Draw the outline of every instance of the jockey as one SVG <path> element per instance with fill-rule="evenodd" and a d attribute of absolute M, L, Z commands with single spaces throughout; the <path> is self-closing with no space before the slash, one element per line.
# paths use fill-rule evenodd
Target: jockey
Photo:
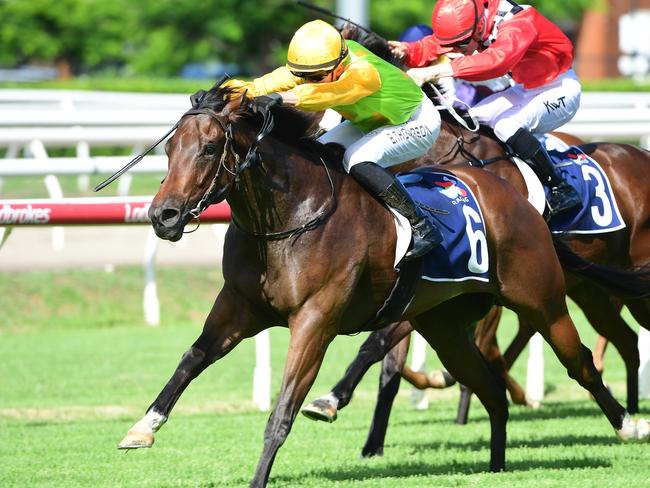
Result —
<path fill-rule="evenodd" d="M 505 76 L 500 78 L 478 82 L 470 82 L 450 77 L 440 78 L 436 83 L 437 87 L 446 98 L 451 101 L 454 107 L 459 108 L 466 108 L 474 105 L 487 96 L 497 91 L 500 91 L 511 85 L 511 78 Z M 416 24 L 405 29 L 400 36 L 398 41 L 389 41 L 389 45 L 393 48 L 403 43 L 413 43 L 433 34 L 433 30 L 429 26 L 422 24 Z M 437 62 L 449 62 L 452 60 L 444 54 L 438 57 Z M 398 56 L 402 60 L 404 56 Z M 405 50 L 404 55 L 409 52 Z"/>
<path fill-rule="evenodd" d="M 433 145 L 439 133 L 441 121 L 438 112 L 416 83 L 404 72 L 376 56 L 356 42 L 344 39 L 333 26 L 319 19 L 303 25 L 295 34 L 289 44 L 287 65 L 248 83 L 237 80 L 228 81 L 230 86 L 246 90 L 259 108 L 283 104 L 314 112 L 332 109 L 341 114 L 346 120 L 319 138 L 321 144 L 336 143 L 345 147 L 343 165 L 346 171 L 372 195 L 407 218 L 412 226 L 413 244 L 403 259 L 407 260 L 421 256 L 443 241 L 439 229 L 430 223 L 399 181 L 386 168 L 423 156 Z"/>
<path fill-rule="evenodd" d="M 408 72 L 419 84 L 450 76 L 470 81 L 482 81 L 510 74 L 516 85 L 489 96 L 473 107 L 472 112 L 480 122 L 492 127 L 496 136 L 506 143 L 532 167 L 542 182 L 550 187 L 549 205 L 552 216 L 578 205 L 581 201 L 575 189 L 561 178 L 541 143 L 532 133 L 542 134 L 556 129 L 571 120 L 579 108 L 581 89 L 580 84 L 572 68 L 573 46 L 559 28 L 545 18 L 533 7 L 521 6 L 510 0 L 439 0 L 433 10 L 432 23 L 434 34 L 414 43 L 391 42 L 391 48 L 396 55 L 403 56 L 407 65 L 413 68 Z M 448 50 L 465 55 L 455 58 L 448 64 L 429 65 Z"/>

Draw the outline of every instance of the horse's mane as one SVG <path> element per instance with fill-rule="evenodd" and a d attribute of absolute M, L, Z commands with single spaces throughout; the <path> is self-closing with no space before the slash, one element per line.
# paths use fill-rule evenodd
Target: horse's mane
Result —
<path fill-rule="evenodd" d="M 364 31 L 354 24 L 346 23 L 341 27 L 341 35 L 346 39 L 357 42 L 374 54 L 397 67 L 403 68 L 403 65 L 399 59 L 394 56 L 390 48 L 387 40 L 373 32 L 368 32 Z"/>
<path fill-rule="evenodd" d="M 304 145 L 312 142 L 317 133 L 320 117 L 316 114 L 295 109 L 289 106 L 272 107 L 275 124 L 272 133 L 277 139 L 290 144 L 299 144 Z M 207 91 L 201 100 L 199 107 L 208 107 L 219 114 L 236 99 L 238 94 L 236 89 L 218 82 Z M 248 117 L 256 119 L 261 124 L 262 119 L 261 115 L 253 113 L 251 99 L 243 97 L 241 103 L 235 107 L 229 115 L 237 117 Z"/>

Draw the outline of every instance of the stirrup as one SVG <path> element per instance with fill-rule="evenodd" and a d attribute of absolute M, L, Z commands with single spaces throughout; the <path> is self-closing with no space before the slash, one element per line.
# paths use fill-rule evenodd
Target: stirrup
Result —
<path fill-rule="evenodd" d="M 424 217 L 421 217 L 412 227 L 412 244 L 411 246 L 403 258 L 403 261 L 407 261 L 413 259 L 423 256 L 439 245 L 442 241 L 443 237 L 439 229 Z"/>
<path fill-rule="evenodd" d="M 550 217 L 556 216 L 581 204 L 582 200 L 580 196 L 574 187 L 563 181 L 558 185 L 552 188 L 551 189 L 548 201 Z"/>

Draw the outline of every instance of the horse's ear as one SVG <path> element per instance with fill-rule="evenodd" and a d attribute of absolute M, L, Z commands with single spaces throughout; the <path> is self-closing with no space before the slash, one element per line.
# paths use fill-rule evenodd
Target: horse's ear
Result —
<path fill-rule="evenodd" d="M 223 109 L 222 114 L 226 116 L 229 116 L 239 109 L 243 106 L 245 106 L 247 90 L 243 90 L 242 94 L 240 96 L 229 101 Z"/>
<path fill-rule="evenodd" d="M 212 88 L 212 90 L 216 90 L 221 87 L 222 84 L 229 79 L 230 79 L 230 76 L 226 74 L 224 74 L 221 78 L 217 80 Z"/>
<path fill-rule="evenodd" d="M 198 90 L 198 91 L 191 95 L 190 98 L 192 108 L 197 108 L 201 103 L 207 94 L 208 92 L 204 90 Z"/>
<path fill-rule="evenodd" d="M 240 105 L 244 104 L 245 101 L 247 96 L 248 89 L 245 89 L 242 93 L 239 99 Z"/>

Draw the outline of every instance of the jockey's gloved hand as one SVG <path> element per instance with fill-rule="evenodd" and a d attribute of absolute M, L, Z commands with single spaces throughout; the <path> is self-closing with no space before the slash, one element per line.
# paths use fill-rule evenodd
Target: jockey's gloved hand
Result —
<path fill-rule="evenodd" d="M 190 98 L 192 108 L 197 108 L 200 104 L 204 98 L 207 93 L 207 91 L 203 90 L 198 90 L 198 91 L 191 95 Z"/>
<path fill-rule="evenodd" d="M 278 93 L 269 93 L 269 94 L 260 96 L 253 98 L 252 102 L 252 106 L 253 112 L 258 113 L 262 113 L 268 111 L 271 107 L 278 106 L 282 105 L 283 101 L 282 96 Z"/>

